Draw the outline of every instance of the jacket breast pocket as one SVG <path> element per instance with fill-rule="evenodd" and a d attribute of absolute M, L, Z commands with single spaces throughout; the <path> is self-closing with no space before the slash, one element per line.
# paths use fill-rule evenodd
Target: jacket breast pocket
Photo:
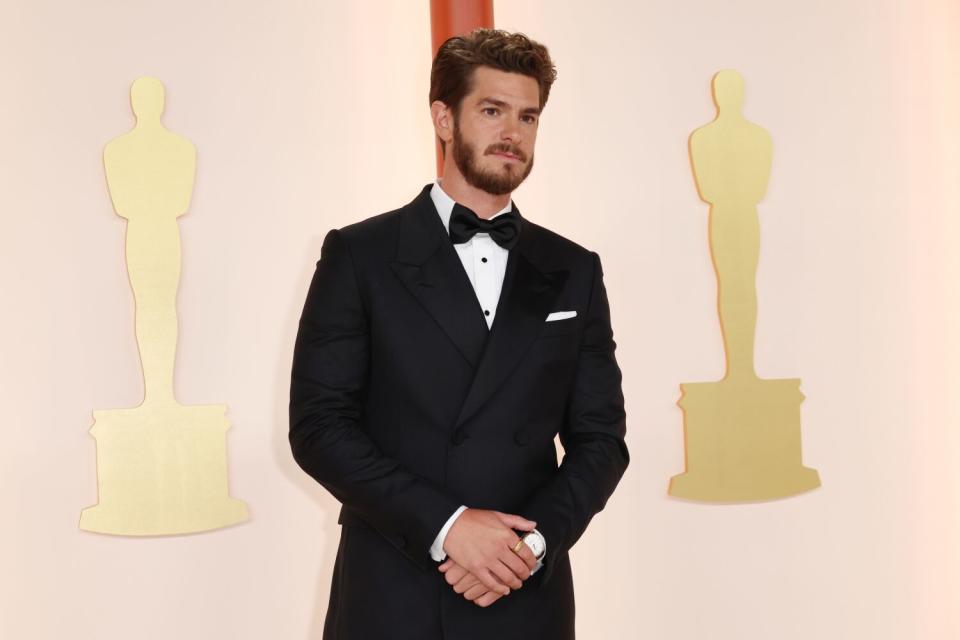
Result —
<path fill-rule="evenodd" d="M 575 316 L 573 317 L 550 321 L 544 321 L 543 325 L 536 339 L 541 339 L 565 335 L 575 335 L 579 327 L 578 322 L 579 318 Z"/>

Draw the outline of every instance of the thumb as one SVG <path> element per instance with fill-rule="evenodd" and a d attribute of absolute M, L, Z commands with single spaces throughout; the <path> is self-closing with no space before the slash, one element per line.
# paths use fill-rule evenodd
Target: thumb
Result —
<path fill-rule="evenodd" d="M 532 531 L 536 526 L 536 522 L 525 518 L 519 515 L 496 512 L 502 523 L 514 529 L 518 529 L 526 531 Z"/>

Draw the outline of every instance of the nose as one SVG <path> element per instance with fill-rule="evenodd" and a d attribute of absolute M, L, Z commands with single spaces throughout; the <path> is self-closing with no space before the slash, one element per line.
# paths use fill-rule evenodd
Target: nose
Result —
<path fill-rule="evenodd" d="M 520 142 L 520 131 L 518 123 L 512 121 L 505 124 L 501 132 L 501 140 L 509 142 L 514 145 L 518 145 Z"/>

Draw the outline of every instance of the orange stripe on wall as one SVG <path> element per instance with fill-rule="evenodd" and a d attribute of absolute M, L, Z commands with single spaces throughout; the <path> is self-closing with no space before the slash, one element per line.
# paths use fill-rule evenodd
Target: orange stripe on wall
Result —
<path fill-rule="evenodd" d="M 432 59 L 442 43 L 452 36 L 466 33 L 478 27 L 485 27 L 492 28 L 494 23 L 493 12 L 493 0 L 431 0 L 431 17 Z M 438 140 L 436 144 L 437 175 L 442 176 L 443 155 Z"/>

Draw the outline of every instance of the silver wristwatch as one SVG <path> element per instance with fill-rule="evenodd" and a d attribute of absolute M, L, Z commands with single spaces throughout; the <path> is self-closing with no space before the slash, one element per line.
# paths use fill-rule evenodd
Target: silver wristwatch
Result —
<path fill-rule="evenodd" d="M 522 539 L 527 546 L 531 549 L 536 559 L 540 559 L 544 557 L 546 550 L 546 544 L 543 535 L 535 529 L 522 535 Z"/>

